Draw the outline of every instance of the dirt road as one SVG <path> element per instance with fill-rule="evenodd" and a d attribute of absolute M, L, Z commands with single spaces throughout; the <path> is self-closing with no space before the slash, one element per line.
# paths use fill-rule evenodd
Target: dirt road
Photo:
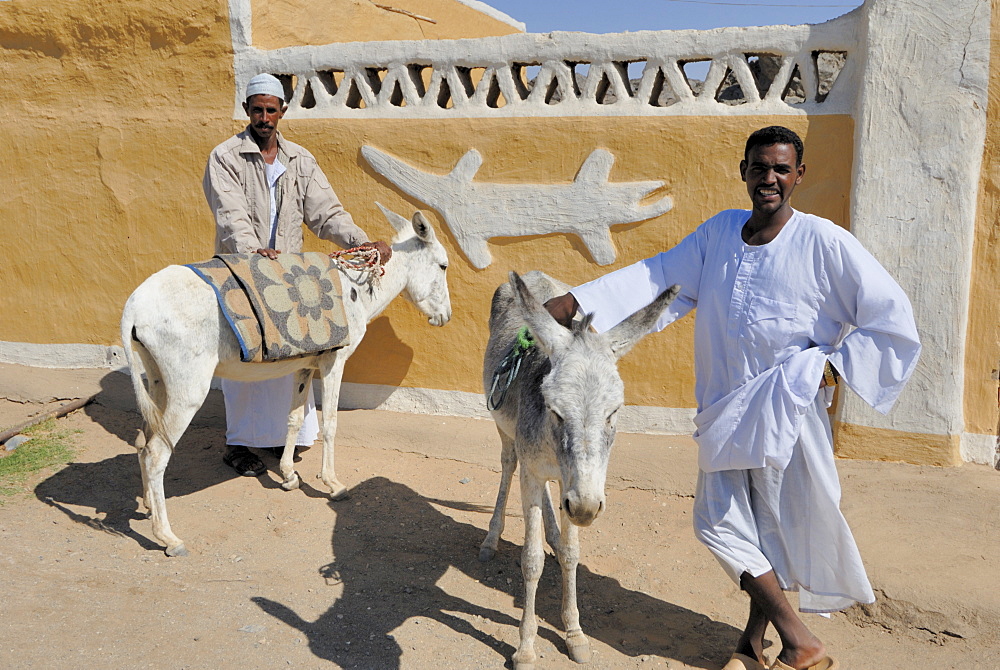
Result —
<path fill-rule="evenodd" d="M 75 461 L 33 478 L 28 491 L 0 508 L 0 668 L 504 668 L 516 646 L 521 600 L 519 557 L 523 529 L 516 493 L 498 555 L 490 564 L 477 562 L 498 482 L 498 440 L 489 421 L 362 411 L 341 412 L 338 439 L 338 475 L 352 488 L 350 499 L 331 503 L 318 488 L 319 445 L 305 452 L 298 467 L 306 485 L 291 493 L 279 489 L 275 458 L 264 457 L 271 472 L 259 479 L 238 478 L 220 461 L 224 442 L 221 401 L 214 391 L 171 460 L 166 483 L 171 522 L 192 555 L 171 560 L 154 540 L 139 501 L 140 481 L 132 440 L 140 421 L 130 405 L 128 379 L 117 373 L 46 371 L 4 365 L 0 367 L 0 427 L 12 425 L 57 399 L 100 391 L 95 402 L 59 421 L 77 431 Z M 853 526 L 880 604 L 807 621 L 848 670 L 993 669 L 1000 667 L 1000 596 L 995 577 L 1000 549 L 1000 474 L 982 466 L 943 469 L 841 460 L 845 513 Z M 593 641 L 593 668 L 719 668 L 729 656 L 745 617 L 747 602 L 691 532 L 690 515 L 696 466 L 690 439 L 620 434 L 613 456 L 606 513 L 581 534 L 580 600 L 583 628 Z M 577 668 L 565 654 L 559 618 L 559 565 L 549 556 L 539 592 L 541 668 Z M 780 647 L 772 631 L 770 653 Z"/>

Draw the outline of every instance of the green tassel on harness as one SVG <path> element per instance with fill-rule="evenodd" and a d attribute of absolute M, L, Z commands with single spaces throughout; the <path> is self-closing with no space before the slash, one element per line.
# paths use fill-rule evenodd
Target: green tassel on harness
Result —
<path fill-rule="evenodd" d="M 487 408 L 491 411 L 497 409 L 503 404 L 510 386 L 518 374 L 522 359 L 526 353 L 534 347 L 534 339 L 527 326 L 522 326 L 517 333 L 510 350 L 498 365 L 493 377 L 491 389 L 487 397 Z"/>
<path fill-rule="evenodd" d="M 522 354 L 534 346 L 534 339 L 527 326 L 522 326 L 517 333 L 515 340 L 515 348 Z"/>

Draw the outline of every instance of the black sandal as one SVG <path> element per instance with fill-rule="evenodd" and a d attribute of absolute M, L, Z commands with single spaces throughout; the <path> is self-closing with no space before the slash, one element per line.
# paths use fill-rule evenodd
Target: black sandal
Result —
<path fill-rule="evenodd" d="M 246 446 L 236 445 L 227 445 L 227 450 L 223 458 L 223 462 L 234 469 L 240 476 L 255 477 L 262 475 L 266 471 L 266 467 L 259 457 L 250 451 Z"/>

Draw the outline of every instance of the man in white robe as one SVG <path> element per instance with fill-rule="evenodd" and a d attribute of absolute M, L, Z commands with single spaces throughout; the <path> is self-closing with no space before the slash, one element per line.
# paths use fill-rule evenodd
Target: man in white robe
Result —
<path fill-rule="evenodd" d="M 210 155 L 203 180 L 203 190 L 216 222 L 215 253 L 258 253 L 274 260 L 280 252 L 302 252 L 303 222 L 319 236 L 343 247 L 377 248 L 383 263 L 391 256 L 391 248 L 383 241 L 370 242 L 343 207 L 312 154 L 300 146 L 285 139 L 276 128 L 287 108 L 281 81 L 270 74 L 259 74 L 249 81 L 243 106 L 250 120 L 246 129 L 217 146 Z M 222 379 L 227 422 L 225 463 L 244 476 L 258 476 L 266 470 L 260 458 L 246 447 L 272 448 L 284 445 L 295 375 L 252 383 Z M 318 420 L 311 386 L 307 396 L 304 420 L 295 445 L 310 446 L 318 437 Z"/>
<path fill-rule="evenodd" d="M 739 169 L 752 203 L 752 211 L 726 210 L 712 217 L 670 250 L 611 273 L 545 303 L 552 315 L 565 325 L 577 311 L 595 314 L 593 326 L 603 333 L 675 283 L 683 288 L 657 324 L 660 330 L 696 307 L 695 353 L 699 471 L 694 508 L 695 533 L 750 598 L 750 619 L 725 670 L 764 669 L 762 650 L 768 624 L 776 627 L 783 646 L 772 668 L 831 670 L 839 666 L 791 607 L 781 590 L 798 590 L 800 611 L 824 613 L 875 601 L 855 541 L 839 509 L 840 487 L 834 460 L 828 411 L 834 385 L 839 378 L 881 413 L 888 412 L 917 363 L 920 346 L 910 304 L 902 289 L 851 234 L 827 220 L 793 210 L 789 199 L 805 173 L 802 142 L 791 130 L 776 125 L 751 134 Z"/>

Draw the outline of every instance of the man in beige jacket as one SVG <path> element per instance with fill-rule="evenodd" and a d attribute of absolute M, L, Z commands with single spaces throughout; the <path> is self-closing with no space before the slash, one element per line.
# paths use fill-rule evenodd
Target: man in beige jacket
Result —
<path fill-rule="evenodd" d="M 360 247 L 378 249 L 383 264 L 391 255 L 391 248 L 383 241 L 370 242 L 343 206 L 312 154 L 302 147 L 285 139 L 276 128 L 287 107 L 281 82 L 270 74 L 259 74 L 249 81 L 243 106 L 251 121 L 245 130 L 217 146 L 210 155 L 203 179 L 203 190 L 216 222 L 215 253 L 256 253 L 275 259 L 280 252 L 301 252 L 303 243 L 302 225 L 303 221 L 319 238 L 332 241 L 344 248 Z M 227 449 L 223 460 L 243 476 L 258 476 L 266 470 L 262 460 L 247 447 L 270 448 L 284 444 L 293 381 L 291 376 L 260 382 L 240 382 L 222 379 L 227 421 Z M 310 390 L 303 424 L 296 445 L 311 445 L 318 435 L 318 424 L 313 396 Z"/>

